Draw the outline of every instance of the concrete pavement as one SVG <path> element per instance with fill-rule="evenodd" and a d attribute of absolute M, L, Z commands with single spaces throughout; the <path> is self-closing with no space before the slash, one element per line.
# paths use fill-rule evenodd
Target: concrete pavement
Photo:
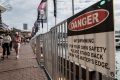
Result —
<path fill-rule="evenodd" d="M 27 45 L 21 45 L 20 54 L 20 58 L 18 59 L 16 59 L 16 55 L 14 50 L 10 52 L 12 53 L 11 54 L 8 59 L 6 57 L 4 60 L 0 60 L 0 80 L 48 80 L 45 73 L 43 69 L 39 67 L 38 63 L 37 63 L 35 54 L 33 53 L 31 48 L 29 44 L 25 44 Z M 1 54 L 2 51 L 1 50 L 3 49 L 0 49 L 0 56 Z"/>

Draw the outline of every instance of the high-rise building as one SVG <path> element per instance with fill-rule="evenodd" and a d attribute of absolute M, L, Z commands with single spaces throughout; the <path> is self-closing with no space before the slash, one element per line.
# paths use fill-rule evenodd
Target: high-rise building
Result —
<path fill-rule="evenodd" d="M 28 26 L 25 22 L 23 25 L 23 30 L 27 30 L 28 28 Z"/>

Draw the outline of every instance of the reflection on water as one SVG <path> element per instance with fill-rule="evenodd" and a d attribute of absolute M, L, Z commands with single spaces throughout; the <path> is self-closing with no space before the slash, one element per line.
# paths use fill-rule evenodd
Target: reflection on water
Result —
<path fill-rule="evenodd" d="M 116 54 L 116 78 L 119 80 L 120 80 L 120 49 L 117 49 Z"/>

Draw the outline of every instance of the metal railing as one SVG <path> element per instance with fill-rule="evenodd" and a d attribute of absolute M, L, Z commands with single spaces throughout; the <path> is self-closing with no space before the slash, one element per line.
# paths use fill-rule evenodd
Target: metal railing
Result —
<path fill-rule="evenodd" d="M 52 80 L 115 80 L 111 78 L 110 77 L 98 72 L 95 70 L 93 70 L 88 67 L 86 67 L 80 64 L 81 63 L 77 64 L 75 62 L 70 60 L 68 54 L 68 43 L 67 36 L 68 38 L 67 33 L 67 20 L 64 21 L 52 28 L 51 29 L 50 31 L 44 34 L 41 34 L 35 37 L 31 40 L 31 45 L 33 49 L 37 56 L 37 61 L 38 59 L 39 64 L 42 64 L 46 70 L 48 74 L 51 79 Z"/>
<path fill-rule="evenodd" d="M 104 5 L 106 6 L 99 5 L 104 2 L 100 1 L 80 12 L 74 15 L 60 23 L 51 28 L 50 31 L 44 34 L 41 34 L 31 39 L 31 44 L 33 49 L 37 56 L 37 59 L 40 65 L 44 66 L 44 67 L 48 74 L 51 79 L 52 80 L 115 80 L 115 60 L 115 53 L 114 34 L 114 29 L 113 12 L 112 14 L 113 8 L 113 0 L 106 1 L 107 2 Z M 109 9 L 108 5 L 109 6 L 111 7 Z"/>

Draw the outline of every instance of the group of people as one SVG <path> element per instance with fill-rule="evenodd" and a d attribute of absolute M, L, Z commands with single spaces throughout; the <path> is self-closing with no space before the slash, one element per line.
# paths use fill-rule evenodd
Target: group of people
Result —
<path fill-rule="evenodd" d="M 9 51 L 13 49 L 11 48 L 14 48 L 16 53 L 16 59 L 20 58 L 19 57 L 19 52 L 21 40 L 21 36 L 20 36 L 19 32 L 16 32 L 14 36 L 11 38 L 9 34 L 7 32 L 3 37 L 2 47 L 3 49 L 3 53 L 1 58 L 4 59 L 6 54 L 7 56 L 5 57 L 9 58 L 7 57 L 12 53 Z"/>

